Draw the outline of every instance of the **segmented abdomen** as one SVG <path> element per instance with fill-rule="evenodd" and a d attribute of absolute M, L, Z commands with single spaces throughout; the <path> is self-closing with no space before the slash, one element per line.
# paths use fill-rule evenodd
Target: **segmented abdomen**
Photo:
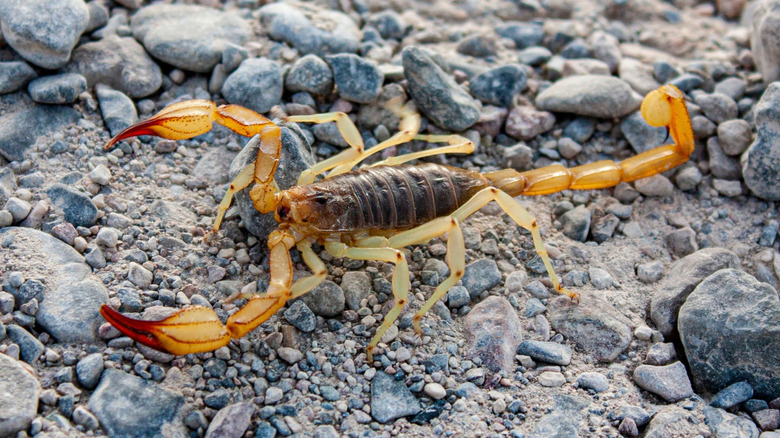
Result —
<path fill-rule="evenodd" d="M 480 189 L 486 186 L 486 181 L 479 173 L 432 163 L 417 165 L 383 166 L 361 169 L 317 183 L 322 185 L 333 184 L 341 186 L 342 197 L 348 203 L 352 203 L 360 214 L 348 214 L 350 224 L 341 223 L 341 227 L 355 230 L 364 229 L 404 229 L 425 223 L 437 217 L 449 215 L 474 195 Z"/>

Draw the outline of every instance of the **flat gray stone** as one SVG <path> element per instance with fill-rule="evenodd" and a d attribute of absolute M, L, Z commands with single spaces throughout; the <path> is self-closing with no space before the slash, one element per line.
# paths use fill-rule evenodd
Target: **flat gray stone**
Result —
<path fill-rule="evenodd" d="M 693 395 L 693 390 L 684 365 L 679 361 L 669 365 L 664 366 L 640 365 L 634 370 L 633 377 L 638 386 L 661 397 L 668 402 L 673 403 Z"/>
<path fill-rule="evenodd" d="M 0 155 L 10 161 L 23 161 L 25 151 L 36 142 L 39 137 L 47 135 L 79 120 L 79 113 L 71 107 L 63 106 L 36 105 L 22 110 L 4 115 L 0 119 Z"/>
<path fill-rule="evenodd" d="M 387 423 L 396 419 L 418 414 L 422 409 L 419 400 L 414 396 L 404 382 L 404 380 L 396 380 L 391 376 L 382 371 L 378 371 L 371 382 L 371 416 L 377 421 L 381 423 Z"/>
<path fill-rule="evenodd" d="M 0 354 L 0 436 L 16 436 L 17 432 L 24 431 L 28 429 L 32 420 L 37 416 L 38 402 L 41 392 L 41 386 L 36 377 L 32 374 L 18 361 L 4 354 Z"/>
<path fill-rule="evenodd" d="M 547 111 L 569 113 L 585 116 L 604 118 L 611 118 L 622 117 L 638 109 L 642 101 L 642 97 L 631 89 L 626 82 L 616 77 L 600 75 L 580 75 L 569 77 L 555 82 L 536 97 L 536 108 Z"/>

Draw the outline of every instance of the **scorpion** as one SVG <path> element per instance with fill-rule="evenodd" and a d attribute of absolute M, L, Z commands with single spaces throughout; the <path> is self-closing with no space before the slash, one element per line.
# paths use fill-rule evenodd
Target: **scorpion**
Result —
<path fill-rule="evenodd" d="M 475 144 L 461 135 L 419 135 L 421 119 L 412 101 L 390 105 L 400 120 L 398 133 L 367 150 L 353 121 L 343 112 L 288 116 L 282 122 L 334 123 L 350 147 L 302 172 L 296 186 L 281 191 L 273 178 L 281 156 L 281 126 L 253 111 L 237 105 L 221 105 L 205 100 L 189 100 L 170 105 L 150 118 L 129 127 L 110 140 L 105 149 L 111 149 L 119 140 L 140 135 L 152 135 L 174 140 L 191 138 L 209 131 L 215 121 L 246 137 L 260 136 L 256 160 L 242 169 L 231 183 L 218 209 L 212 232 L 216 233 L 235 193 L 252 185 L 249 195 L 254 207 L 262 213 L 273 212 L 279 227 L 268 236 L 270 280 L 265 294 L 241 294 L 247 304 L 228 317 L 224 326 L 213 309 L 203 306 L 188 306 L 157 322 L 130 318 L 104 304 L 100 312 L 118 331 L 149 347 L 179 355 L 215 350 L 245 335 L 266 321 L 288 302 L 311 291 L 327 277 L 327 268 L 311 246 L 317 241 L 331 256 L 394 263 L 391 285 L 394 303 L 366 348 L 368 362 L 373 364 L 373 350 L 406 306 L 410 286 L 407 260 L 401 249 L 447 234 L 446 261 L 450 273 L 412 318 L 414 328 L 419 334 L 421 317 L 465 274 L 465 249 L 461 223 L 493 200 L 518 224 L 530 232 L 536 253 L 540 256 L 555 290 L 577 301 L 579 294 L 564 288 L 555 273 L 541 237 L 536 219 L 513 198 L 519 195 L 544 195 L 568 189 L 584 190 L 606 188 L 654 175 L 686 162 L 694 149 L 693 131 L 682 91 L 670 84 L 649 93 L 642 102 L 641 113 L 650 126 L 666 127 L 673 141 L 619 162 L 604 160 L 567 169 L 559 163 L 523 172 L 510 169 L 482 173 L 434 163 L 403 164 L 413 160 L 442 153 L 472 153 Z M 357 164 L 381 150 L 413 140 L 419 140 L 447 145 L 393 157 L 352 170 Z M 293 266 L 290 251 L 295 246 L 313 275 L 293 281 Z"/>

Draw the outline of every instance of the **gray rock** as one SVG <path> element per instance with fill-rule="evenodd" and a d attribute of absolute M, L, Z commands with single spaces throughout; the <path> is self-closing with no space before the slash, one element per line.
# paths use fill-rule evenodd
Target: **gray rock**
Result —
<path fill-rule="evenodd" d="M 216 184 L 224 184 L 229 182 L 230 164 L 235 158 L 237 154 L 230 151 L 225 147 L 211 147 L 205 152 L 196 165 L 193 174 L 197 177 Z"/>
<path fill-rule="evenodd" d="M 508 135 L 521 140 L 530 140 L 543 133 L 550 131 L 554 126 L 556 119 L 552 113 L 545 111 L 539 111 L 532 107 L 528 106 L 517 106 L 510 111 L 506 119 L 505 130 Z"/>
<path fill-rule="evenodd" d="M 162 388 L 158 385 L 116 369 L 108 369 L 103 372 L 100 384 L 90 397 L 88 404 L 91 411 L 95 414 L 104 430 L 110 436 L 134 437 L 139 436 L 161 436 L 165 430 L 166 434 L 179 434 L 184 435 L 185 431 L 180 419 L 180 410 L 184 402 L 184 397 Z"/>
<path fill-rule="evenodd" d="M 12 197 L 8 199 L 3 208 L 12 214 L 13 222 L 19 222 L 28 216 L 32 207 L 29 202 L 20 199 L 15 197 Z"/>
<path fill-rule="evenodd" d="M 482 361 L 483 366 L 493 372 L 500 372 L 511 373 L 514 368 L 514 357 L 522 338 L 522 329 L 520 321 L 509 301 L 502 297 L 490 296 L 476 305 L 467 315 L 464 322 L 464 329 L 468 345 L 467 350 L 467 358 L 479 357 Z"/>
<path fill-rule="evenodd" d="M 99 313 L 100 306 L 108 302 L 107 288 L 100 282 L 89 278 L 72 284 L 62 284 L 47 293 L 36 315 L 37 322 L 49 333 L 61 343 L 94 343 L 98 341 L 98 328 L 104 321 Z"/>
<path fill-rule="evenodd" d="M 483 291 L 488 290 L 500 284 L 502 278 L 496 262 L 494 260 L 485 258 L 478 260 L 467 265 L 463 276 L 461 279 L 461 283 L 468 291 L 471 298 L 477 298 Z"/>
<path fill-rule="evenodd" d="M 289 3 L 273 3 L 265 5 L 258 10 L 263 28 L 267 29 L 271 38 L 289 43 L 301 53 L 306 54 L 314 53 L 320 56 L 338 53 L 353 53 L 357 51 L 360 40 L 360 31 L 351 18 L 345 14 L 337 11 L 324 9 L 310 3 L 287 2 Z"/>
<path fill-rule="evenodd" d="M 581 75 L 566 78 L 554 83 L 536 97 L 536 105 L 538 109 L 554 112 L 572 113 L 584 116 L 604 118 L 611 118 L 622 117 L 638 109 L 643 98 L 632 90 L 630 86 L 624 81 L 615 77 L 599 75 Z"/>
<path fill-rule="evenodd" d="M 571 361 L 572 349 L 565 345 L 553 342 L 549 342 L 526 340 L 519 344 L 516 353 L 528 356 L 535 360 L 563 366 L 567 366 Z"/>
<path fill-rule="evenodd" d="M 728 120 L 735 119 L 738 115 L 738 111 L 736 102 L 728 96 L 718 93 L 707 94 L 703 93 L 696 96 L 695 102 L 709 119 L 716 123 L 721 123 Z"/>
<path fill-rule="evenodd" d="M 109 10 L 101 1 L 87 1 L 87 7 L 89 11 L 89 21 L 85 31 L 90 32 L 106 25 L 109 17 Z"/>
<path fill-rule="evenodd" d="M 443 129 L 456 132 L 463 131 L 472 126 L 479 118 L 479 111 L 480 105 L 460 86 L 449 76 L 421 49 L 414 46 L 408 46 L 402 50 L 402 59 L 405 76 L 408 82 L 408 90 L 418 107 L 434 124 Z"/>
<path fill-rule="evenodd" d="M 10 161 L 20 161 L 24 159 L 24 153 L 30 146 L 35 144 L 38 138 L 59 130 L 63 127 L 78 121 L 80 117 L 79 113 L 69 106 L 34 106 L 23 110 L 7 114 L 0 117 L 0 155 Z"/>
<path fill-rule="evenodd" d="M 599 217 L 591 221 L 590 232 L 591 238 L 595 241 L 601 243 L 611 238 L 620 222 L 620 218 L 610 213 L 604 216 Z M 591 277 L 591 282 L 599 288 L 605 288 L 610 287 L 613 281 L 609 272 L 600 268 L 592 268 L 588 271 Z"/>
<path fill-rule="evenodd" d="M 739 258 L 729 250 L 722 248 L 705 248 L 685 257 L 673 263 L 664 279 L 658 286 L 651 300 L 650 316 L 659 331 L 666 337 L 671 336 L 677 325 L 677 317 L 680 307 L 686 300 L 695 287 L 705 278 L 717 271 L 728 267 L 735 268 L 740 266 Z"/>
<path fill-rule="evenodd" d="M 223 408 L 218 411 L 211 421 L 205 435 L 207 438 L 228 437 L 241 437 L 249 427 L 251 418 L 257 407 L 251 402 L 245 402 L 243 403 L 237 403 Z"/>
<path fill-rule="evenodd" d="M 360 271 L 351 271 L 349 272 L 345 272 L 342 277 L 341 286 L 344 293 L 346 305 L 350 309 L 355 311 L 359 310 L 361 301 L 369 296 L 371 292 L 371 281 L 367 273 Z"/>
<path fill-rule="evenodd" d="M 530 47 L 539 45 L 542 41 L 544 37 L 544 31 L 541 25 L 534 23 L 510 23 L 497 26 L 495 30 L 497 34 L 504 38 L 510 39 L 514 42 L 517 49 L 521 50 Z"/>
<path fill-rule="evenodd" d="M 518 53 L 518 61 L 523 64 L 535 67 L 540 66 L 548 62 L 553 56 L 552 52 L 548 49 L 544 47 L 535 46 L 524 49 Z"/>
<path fill-rule="evenodd" d="M 608 390 L 608 382 L 607 377 L 600 373 L 596 372 L 584 372 L 578 376 L 577 381 L 580 388 L 586 389 L 590 389 L 596 392 L 602 392 Z"/>
<path fill-rule="evenodd" d="M 608 302 L 600 292 L 581 294 L 579 304 L 574 303 L 567 297 L 562 296 L 550 301 L 548 305 L 548 317 L 553 328 L 558 332 L 576 344 L 579 349 L 591 355 L 597 360 L 603 362 L 610 362 L 615 360 L 628 346 L 632 338 L 631 323 Z"/>
<path fill-rule="evenodd" d="M 777 171 L 777 164 L 780 160 L 780 126 L 776 123 L 780 118 L 780 82 L 770 84 L 764 92 L 758 104 L 754 107 L 756 131 L 756 139 L 746 153 L 746 158 L 742 160 L 744 181 L 750 190 L 757 196 L 767 200 L 775 201 L 780 200 L 780 175 Z"/>
<path fill-rule="evenodd" d="M 91 226 L 96 222 L 98 212 L 97 208 L 89 197 L 85 194 L 63 184 L 56 183 L 46 189 L 46 193 L 54 205 L 63 210 L 64 214 L 65 220 L 76 226 L 83 226 L 87 227 Z"/>
<path fill-rule="evenodd" d="M 564 234 L 570 238 L 582 242 L 586 241 L 590 227 L 592 214 L 590 210 L 583 205 L 581 205 L 561 215 L 560 219 L 563 229 Z"/>
<path fill-rule="evenodd" d="M 456 43 L 456 51 L 462 54 L 478 58 L 484 58 L 496 56 L 498 52 L 499 48 L 498 38 L 491 32 L 484 32 L 474 35 L 467 36 Z"/>
<path fill-rule="evenodd" d="M 46 69 L 58 69 L 66 64 L 73 49 L 89 22 L 89 11 L 83 0 L 31 0 L 22 2 L 4 2 L 0 4 L 0 25 L 4 39 L 17 53 L 30 62 Z"/>
<path fill-rule="evenodd" d="M 699 249 L 695 232 L 689 227 L 685 227 L 680 229 L 669 232 L 663 237 L 666 243 L 670 253 L 678 257 L 683 257 L 693 253 Z"/>
<path fill-rule="evenodd" d="M 676 77 L 668 82 L 672 85 L 674 85 L 682 91 L 686 93 L 701 87 L 704 83 L 704 79 L 700 76 L 696 74 L 690 73 L 685 73 Z"/>
<path fill-rule="evenodd" d="M 109 130 L 112 136 L 116 136 L 121 131 L 137 122 L 138 118 L 137 111 L 133 102 L 129 97 L 120 91 L 112 89 L 108 86 L 99 83 L 95 88 L 103 120 L 106 126 Z"/>
<path fill-rule="evenodd" d="M 251 58 L 246 60 L 231 74 L 227 78 L 222 88 L 222 93 L 228 102 L 246 107 L 260 113 L 268 112 L 273 106 L 279 104 L 283 91 L 283 81 L 280 67 L 277 62 L 261 58 Z"/>
<path fill-rule="evenodd" d="M 93 353 L 79 360 L 76 366 L 76 374 L 81 385 L 90 390 L 96 388 L 101 378 L 104 368 L 103 358 L 101 353 Z"/>
<path fill-rule="evenodd" d="M 735 101 L 739 101 L 743 97 L 747 87 L 745 79 L 738 77 L 728 77 L 715 84 L 714 91 L 728 96 Z"/>
<path fill-rule="evenodd" d="M 307 333 L 314 331 L 316 327 L 317 320 L 315 315 L 303 301 L 296 301 L 284 311 L 283 315 L 286 320 L 300 330 Z"/>
<path fill-rule="evenodd" d="M 625 58 L 621 60 L 618 68 L 619 72 L 619 77 L 627 83 L 638 93 L 643 96 L 658 88 L 661 84 L 656 81 L 653 74 L 653 67 L 641 61 L 631 58 Z"/>
<path fill-rule="evenodd" d="M 667 131 L 665 127 L 655 127 L 648 125 L 638 110 L 622 120 L 620 126 L 622 132 L 631 145 L 636 154 L 638 154 L 664 144 L 667 137 Z"/>
<path fill-rule="evenodd" d="M 10 61 L 8 62 L 0 62 L 0 94 L 10 93 L 20 89 L 37 76 L 36 72 L 26 63 L 22 61 Z"/>
<path fill-rule="evenodd" d="M 142 43 L 148 52 L 156 58 L 181 69 L 204 73 L 210 72 L 215 65 L 221 61 L 223 51 L 228 43 L 241 45 L 248 40 L 252 33 L 247 21 L 235 14 L 212 8 L 196 5 L 183 5 L 153 4 L 140 9 L 132 16 L 131 25 L 133 36 Z"/>
<path fill-rule="evenodd" d="M 527 80 L 527 76 L 525 70 L 521 65 L 509 64 L 489 70 L 476 76 L 469 81 L 469 88 L 472 95 L 484 103 L 507 107 L 511 104 L 515 96 L 526 88 Z"/>
<path fill-rule="evenodd" d="M 143 289 L 149 287 L 153 279 L 153 274 L 143 266 L 132 261 L 129 265 L 127 276 L 128 280 L 138 287 Z"/>
<path fill-rule="evenodd" d="M 381 423 L 386 423 L 400 418 L 418 414 L 422 409 L 419 401 L 406 386 L 403 380 L 396 380 L 391 376 L 382 371 L 378 371 L 371 382 L 371 416 L 377 421 Z"/>
<path fill-rule="evenodd" d="M 742 154 L 749 146 L 752 140 L 752 134 L 750 124 L 744 120 L 740 119 L 726 121 L 718 125 L 717 129 L 718 141 L 724 153 L 730 156 L 736 156 Z"/>
<path fill-rule="evenodd" d="M 601 31 L 596 31 L 591 33 L 588 39 L 593 49 L 593 57 L 605 63 L 609 66 L 611 72 L 615 72 L 620 64 L 622 59 L 622 53 L 619 46 L 620 42 L 615 36 L 607 32 Z"/>
<path fill-rule="evenodd" d="M 11 324 L 6 327 L 6 334 L 10 340 L 18 345 L 20 349 L 20 356 L 22 360 L 30 364 L 34 364 L 43 353 L 45 348 L 43 344 L 24 328 L 14 324 Z"/>
<path fill-rule="evenodd" d="M 297 60 L 290 69 L 285 78 L 285 86 L 287 90 L 294 92 L 302 91 L 317 95 L 329 95 L 333 90 L 333 72 L 327 62 L 315 55 L 309 54 Z"/>
<path fill-rule="evenodd" d="M 297 180 L 301 172 L 314 164 L 314 160 L 310 146 L 306 141 L 302 131 L 294 124 L 282 127 L 282 151 L 279 165 L 274 175 L 274 179 L 282 190 L 297 184 Z M 264 215 L 258 212 L 254 207 L 249 197 L 250 186 L 236 194 L 234 201 L 239 208 L 240 214 L 246 228 L 253 234 L 264 240 L 278 225 L 271 213 Z M 230 181 L 247 165 L 255 161 L 260 137 L 256 136 L 246 144 L 246 145 L 233 161 L 230 168 Z"/>
<path fill-rule="evenodd" d="M 75 102 L 80 94 L 87 90 L 87 85 L 86 79 L 82 75 L 74 73 L 65 73 L 62 74 L 38 78 L 31 81 L 28 87 L 28 92 L 35 102 L 47 104 L 66 104 Z"/>
<path fill-rule="evenodd" d="M 780 392 L 780 382 L 777 378 L 776 365 L 780 360 L 780 300 L 772 287 L 757 280 L 749 274 L 733 269 L 723 269 L 707 277 L 694 289 L 680 309 L 678 325 L 680 336 L 695 384 L 708 391 L 716 392 L 738 381 L 748 381 L 759 398 L 773 398 Z"/>
<path fill-rule="evenodd" d="M 640 428 L 648 424 L 651 418 L 651 415 L 641 407 L 630 405 L 626 405 L 621 407 L 621 409 L 617 416 L 617 420 L 623 420 L 627 418 L 631 418 Z"/>
<path fill-rule="evenodd" d="M 406 32 L 406 26 L 403 19 L 400 14 L 392 10 L 385 10 L 372 15 L 368 20 L 367 24 L 377 29 L 383 39 L 395 39 L 400 40 Z"/>
<path fill-rule="evenodd" d="M 717 437 L 754 438 L 759 438 L 759 431 L 754 423 L 748 418 L 731 414 L 722 409 L 708 406 L 705 406 L 702 411 L 705 417 L 706 424 L 711 428 Z"/>
<path fill-rule="evenodd" d="M 717 408 L 728 409 L 752 398 L 754 393 L 752 386 L 746 381 L 741 381 L 730 385 L 717 393 L 710 402 L 710 406 Z"/>
<path fill-rule="evenodd" d="M 536 424 L 529 438 L 562 437 L 571 437 L 579 435 L 579 424 L 583 416 L 583 411 L 589 404 L 588 400 L 582 397 L 567 395 L 553 395 L 554 405 L 551 412 L 544 415 Z"/>
<path fill-rule="evenodd" d="M 726 155 L 721 147 L 718 137 L 710 137 L 707 142 L 707 150 L 710 157 L 709 161 L 711 172 L 715 178 L 729 180 L 740 180 L 742 176 L 740 164 L 737 158 Z"/>
<path fill-rule="evenodd" d="M 455 309 L 460 308 L 466 305 L 470 302 L 471 297 L 466 288 L 462 286 L 453 286 L 447 293 L 447 304 L 451 309 Z"/>
<path fill-rule="evenodd" d="M 644 438 L 665 438 L 673 436 L 690 437 L 697 436 L 702 429 L 697 425 L 701 422 L 692 413 L 677 405 L 662 406 L 653 417 L 645 431 Z"/>
<path fill-rule="evenodd" d="M 300 300 L 304 302 L 312 311 L 316 315 L 326 317 L 333 317 L 339 315 L 345 308 L 345 294 L 340 286 L 329 280 L 325 280 L 307 294 L 301 296 Z"/>
<path fill-rule="evenodd" d="M 41 394 L 41 386 L 37 378 L 16 360 L 4 354 L 0 354 L 0 436 L 14 436 L 18 433 L 29 429 L 32 420 L 36 417 L 38 408 L 38 401 Z"/>
<path fill-rule="evenodd" d="M 661 397 L 668 402 L 673 403 L 693 395 L 693 390 L 684 365 L 680 361 L 673 364 L 665 366 L 641 365 L 634 370 L 633 377 L 636 384 L 640 387 Z"/>
<path fill-rule="evenodd" d="M 673 343 L 655 343 L 649 349 L 646 356 L 645 363 L 651 365 L 665 365 L 677 359 L 676 351 Z"/>
<path fill-rule="evenodd" d="M 757 66 L 762 75 L 765 85 L 780 79 L 780 37 L 776 31 L 780 23 L 780 3 L 773 1 L 756 2 L 752 14 L 747 17 L 750 23 L 750 35 L 751 49 Z"/>
<path fill-rule="evenodd" d="M 335 55 L 328 55 L 326 59 L 332 69 L 334 81 L 338 92 L 341 97 L 347 100 L 359 103 L 370 103 L 375 101 L 379 95 L 384 80 L 384 76 L 375 62 L 365 59 L 353 54 L 337 54 Z"/>
<path fill-rule="evenodd" d="M 100 40 L 83 44 L 74 50 L 70 61 L 65 70 L 79 73 L 86 78 L 88 86 L 92 87 L 99 83 L 107 85 L 133 98 L 145 97 L 157 91 L 162 84 L 162 75 L 159 67 L 146 52 L 141 44 L 134 38 L 110 35 Z"/>

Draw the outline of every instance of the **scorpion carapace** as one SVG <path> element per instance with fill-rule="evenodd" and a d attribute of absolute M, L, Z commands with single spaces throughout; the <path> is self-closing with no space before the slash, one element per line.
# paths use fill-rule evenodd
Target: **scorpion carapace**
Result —
<path fill-rule="evenodd" d="M 275 123 L 247 109 L 233 105 L 219 106 L 207 101 L 186 101 L 169 106 L 148 120 L 127 129 L 108 142 L 107 149 L 128 136 L 151 134 L 171 139 L 191 138 L 209 130 L 215 121 L 253 139 L 259 145 L 256 160 L 237 175 L 220 204 L 213 228 L 216 233 L 235 192 L 254 184 L 249 194 L 257 211 L 274 213 L 280 226 L 268 236 L 270 280 L 265 294 L 241 296 L 249 301 L 222 324 L 212 309 L 200 306 L 187 306 L 162 321 L 145 321 L 127 317 L 104 305 L 101 309 L 103 316 L 123 333 L 141 343 L 179 355 L 214 350 L 258 327 L 289 301 L 309 292 L 327 277 L 326 267 L 311 247 L 318 241 L 331 256 L 395 263 L 391 284 L 395 302 L 367 347 L 368 362 L 373 362 L 372 352 L 384 334 L 401 313 L 409 293 L 409 269 L 401 248 L 447 234 L 447 262 L 450 273 L 412 318 L 417 331 L 421 317 L 462 277 L 465 267 L 465 247 L 460 223 L 493 200 L 518 224 L 531 232 L 533 243 L 556 290 L 576 300 L 578 294 L 563 288 L 554 272 L 535 219 L 512 197 L 546 194 L 568 189 L 599 189 L 657 174 L 687 161 L 694 148 L 694 137 L 682 92 L 668 84 L 646 95 L 640 111 L 650 126 L 667 126 L 674 143 L 655 148 L 618 163 L 607 160 L 567 169 L 559 164 L 524 172 L 508 169 L 484 174 L 436 164 L 402 165 L 412 160 L 442 153 L 472 153 L 474 143 L 458 135 L 419 135 L 420 118 L 411 102 L 404 105 L 394 102 L 389 106 L 401 118 L 399 132 L 367 151 L 357 129 L 344 112 L 288 117 L 285 122 L 335 123 L 350 148 L 314 166 L 300 175 L 297 186 L 280 191 L 273 178 L 281 152 L 280 129 Z M 415 139 L 449 145 L 390 158 L 352 171 L 355 166 L 373 153 Z M 293 282 L 293 265 L 288 251 L 296 246 L 313 275 Z M 320 182 L 313 182 L 317 176 L 329 171 Z"/>

